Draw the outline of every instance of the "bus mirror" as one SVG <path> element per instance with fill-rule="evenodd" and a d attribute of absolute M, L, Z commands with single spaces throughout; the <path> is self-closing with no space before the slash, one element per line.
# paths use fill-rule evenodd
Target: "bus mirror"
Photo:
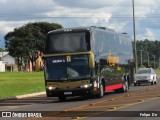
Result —
<path fill-rule="evenodd" d="M 89 56 L 89 66 L 90 68 L 94 68 L 95 67 L 94 54 L 91 52 Z"/>
<path fill-rule="evenodd" d="M 134 63 L 133 59 L 129 59 L 128 62 L 129 63 Z"/>

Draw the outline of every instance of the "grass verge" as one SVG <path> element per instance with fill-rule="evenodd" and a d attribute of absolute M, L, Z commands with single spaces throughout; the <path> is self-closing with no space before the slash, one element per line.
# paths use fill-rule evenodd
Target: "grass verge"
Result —
<path fill-rule="evenodd" d="M 160 75 L 160 69 L 155 69 L 155 72 Z"/>
<path fill-rule="evenodd" d="M 28 94 L 32 93 L 45 91 L 44 76 L 43 72 L 8 72 L 4 73 L 0 73 L 0 99 L 2 98 L 6 98 L 15 96 L 19 95 Z"/>

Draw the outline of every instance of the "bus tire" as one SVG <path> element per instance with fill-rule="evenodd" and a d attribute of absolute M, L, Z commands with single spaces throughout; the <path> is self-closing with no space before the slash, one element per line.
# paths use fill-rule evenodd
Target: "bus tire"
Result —
<path fill-rule="evenodd" d="M 98 98 L 102 98 L 104 95 L 104 87 L 102 83 L 100 85 L 100 89 L 98 94 Z"/>
<path fill-rule="evenodd" d="M 46 96 L 48 97 L 52 97 L 52 94 L 48 92 L 46 92 Z"/>
<path fill-rule="evenodd" d="M 66 96 L 59 96 L 58 99 L 59 97 L 59 101 L 65 101 L 66 100 Z"/>
<path fill-rule="evenodd" d="M 137 83 L 134 83 L 134 86 L 137 86 Z"/>
<path fill-rule="evenodd" d="M 129 88 L 129 84 L 127 79 L 124 84 L 125 84 L 124 92 L 128 92 Z"/>
<path fill-rule="evenodd" d="M 123 93 L 128 91 L 129 87 L 128 81 L 126 80 L 123 84 L 122 88 L 118 89 L 115 90 L 116 93 Z"/>

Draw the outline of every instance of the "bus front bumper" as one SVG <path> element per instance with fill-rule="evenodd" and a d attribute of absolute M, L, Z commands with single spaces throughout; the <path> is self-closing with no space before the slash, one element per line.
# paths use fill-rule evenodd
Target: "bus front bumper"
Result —
<path fill-rule="evenodd" d="M 95 90 L 94 92 L 93 87 L 90 87 L 86 88 L 82 88 L 68 89 L 56 89 L 52 90 L 46 89 L 46 91 L 47 97 L 51 97 L 66 96 L 83 96 L 90 95 L 94 94 Z"/>

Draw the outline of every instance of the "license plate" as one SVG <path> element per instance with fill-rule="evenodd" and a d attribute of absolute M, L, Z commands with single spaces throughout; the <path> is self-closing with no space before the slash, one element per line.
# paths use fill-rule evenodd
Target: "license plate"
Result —
<path fill-rule="evenodd" d="M 64 92 L 64 95 L 71 95 L 73 93 L 71 92 Z"/>

